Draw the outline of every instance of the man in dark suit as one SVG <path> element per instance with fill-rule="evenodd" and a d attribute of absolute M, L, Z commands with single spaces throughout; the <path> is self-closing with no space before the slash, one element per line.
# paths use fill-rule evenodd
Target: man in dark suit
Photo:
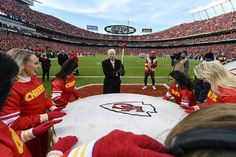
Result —
<path fill-rule="evenodd" d="M 109 48 L 108 53 L 109 58 L 103 61 L 102 62 L 102 66 L 105 77 L 104 82 L 103 88 L 103 92 L 104 94 L 113 93 L 120 93 L 120 85 L 121 83 L 120 76 L 123 76 L 125 72 L 124 69 L 124 67 L 120 60 L 116 59 L 115 60 L 116 52 L 114 49 L 110 49 Z"/>

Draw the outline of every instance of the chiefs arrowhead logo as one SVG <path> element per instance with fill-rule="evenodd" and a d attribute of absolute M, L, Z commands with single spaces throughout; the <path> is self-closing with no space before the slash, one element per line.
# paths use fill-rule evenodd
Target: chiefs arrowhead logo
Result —
<path fill-rule="evenodd" d="M 100 107 L 114 112 L 126 114 L 138 116 L 142 116 L 151 117 L 151 113 L 157 113 L 155 107 L 150 104 L 144 104 L 144 102 L 140 101 L 129 101 L 127 102 L 116 102 L 104 104 L 100 105 Z"/>

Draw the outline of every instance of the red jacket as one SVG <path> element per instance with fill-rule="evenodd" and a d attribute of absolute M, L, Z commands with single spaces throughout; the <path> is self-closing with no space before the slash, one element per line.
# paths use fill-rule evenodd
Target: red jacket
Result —
<path fill-rule="evenodd" d="M 163 98 L 163 99 L 168 100 L 173 96 L 177 104 L 182 105 L 188 106 L 192 106 L 196 105 L 196 102 L 192 91 L 189 91 L 185 86 L 182 90 L 179 86 L 171 86 L 164 97 Z"/>
<path fill-rule="evenodd" d="M 73 75 L 67 76 L 67 79 L 65 81 L 61 79 L 55 79 L 52 83 L 52 95 L 51 97 L 53 101 L 57 104 L 63 104 L 68 103 L 70 98 L 73 95 L 77 100 L 80 97 L 78 89 L 76 87 L 76 77 Z"/>
<path fill-rule="evenodd" d="M 145 63 L 145 73 L 149 74 L 154 72 L 156 67 L 157 67 L 158 62 L 157 64 L 157 58 L 152 59 L 154 60 L 150 59 L 150 57 L 147 57 Z"/>

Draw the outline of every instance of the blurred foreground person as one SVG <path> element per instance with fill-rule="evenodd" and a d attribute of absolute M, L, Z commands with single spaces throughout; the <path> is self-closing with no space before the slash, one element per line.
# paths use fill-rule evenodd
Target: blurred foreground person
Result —
<path fill-rule="evenodd" d="M 220 105 L 214 105 L 203 109 L 186 117 L 174 127 L 165 140 L 165 146 L 149 136 L 143 135 L 136 135 L 132 133 L 119 130 L 115 130 L 96 141 L 96 140 L 68 151 L 56 149 L 48 154 L 48 157 L 56 157 L 52 154 L 60 151 L 61 156 L 68 157 L 72 156 L 75 157 L 146 157 L 219 157 L 236 157 L 236 105 L 226 105 L 222 104 Z M 59 141 L 58 144 L 63 144 L 63 141 Z"/>
<path fill-rule="evenodd" d="M 109 49 L 107 53 L 109 58 L 103 61 L 102 62 L 103 74 L 104 72 L 105 77 L 103 87 L 103 94 L 114 93 L 120 93 L 120 87 L 121 81 L 120 76 L 123 76 L 125 72 L 124 69 L 124 67 L 120 60 L 116 59 L 116 51 L 113 49 Z"/>
<path fill-rule="evenodd" d="M 40 67 L 38 59 L 33 52 L 27 50 L 21 49 L 12 49 L 6 53 L 11 56 L 11 58 L 15 60 L 19 68 L 19 72 L 16 78 L 16 82 L 12 85 L 11 94 L 7 99 L 1 112 L 0 113 L 0 120 L 11 127 L 14 131 L 29 129 L 35 127 L 44 122 L 58 118 L 62 117 L 67 114 L 59 111 L 64 108 L 58 108 L 54 106 L 51 100 L 46 96 L 45 89 L 43 85 L 41 80 L 36 76 L 36 72 Z M 26 144 L 32 156 L 37 157 L 45 157 L 47 153 L 48 149 L 49 136 L 47 131 L 32 140 L 27 142 Z M 47 110 L 52 111 L 47 113 Z"/>
<path fill-rule="evenodd" d="M 60 72 L 59 71 L 56 75 L 56 77 L 52 82 L 52 99 L 56 105 L 57 106 L 62 106 L 67 105 L 71 97 L 76 100 L 80 98 L 79 92 L 77 88 L 76 87 L 76 78 L 74 74 L 75 74 L 78 67 L 78 65 L 74 59 L 68 59 L 62 66 Z"/>

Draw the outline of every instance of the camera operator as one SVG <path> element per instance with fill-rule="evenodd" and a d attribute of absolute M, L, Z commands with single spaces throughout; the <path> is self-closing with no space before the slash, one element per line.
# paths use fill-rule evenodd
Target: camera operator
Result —
<path fill-rule="evenodd" d="M 172 61 L 171 62 L 171 66 L 173 67 L 173 71 L 178 71 L 182 72 L 186 75 L 188 74 L 189 66 L 189 61 L 187 57 L 187 52 L 185 51 L 181 51 L 183 52 L 180 52 L 171 56 L 170 56 Z"/>

